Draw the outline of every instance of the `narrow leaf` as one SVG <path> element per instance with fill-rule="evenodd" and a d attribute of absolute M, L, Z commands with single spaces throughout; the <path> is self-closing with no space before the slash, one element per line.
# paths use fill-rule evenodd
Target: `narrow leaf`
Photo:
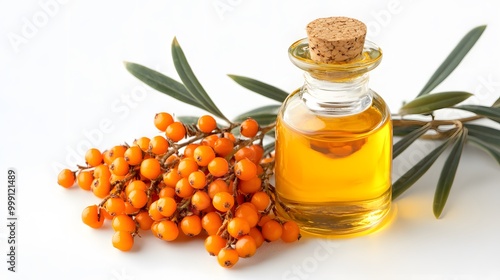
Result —
<path fill-rule="evenodd" d="M 173 39 L 172 46 L 172 55 L 174 64 L 177 72 L 180 78 L 191 95 L 198 103 L 204 105 L 206 110 L 211 113 L 229 122 L 229 121 L 222 113 L 217 107 L 203 88 L 194 74 L 176 38 Z"/>
<path fill-rule="evenodd" d="M 431 94 L 418 97 L 402 106 L 399 112 L 400 115 L 415 114 L 422 114 L 429 113 L 436 110 L 453 106 L 469 98 L 473 94 L 466 92 L 457 92 L 454 91 L 450 92 L 444 92 Z"/>
<path fill-rule="evenodd" d="M 463 106 L 458 106 L 453 108 L 464 110 L 475 113 L 475 114 L 486 117 L 492 120 L 500 123 L 500 107 L 495 108 L 477 105 L 461 105 Z"/>
<path fill-rule="evenodd" d="M 415 141 L 427 132 L 431 126 L 431 125 L 432 124 L 428 123 L 427 124 L 419 128 L 414 130 L 403 138 L 399 140 L 396 144 L 393 145 L 393 159 L 395 158 Z"/>
<path fill-rule="evenodd" d="M 433 207 L 433 211 L 436 218 L 440 217 L 444 208 L 450 192 L 456 173 L 459 164 L 463 149 L 467 136 L 467 129 L 463 128 L 461 134 L 457 140 L 454 144 L 452 149 L 444 165 L 440 175 L 434 197 Z"/>
<path fill-rule="evenodd" d="M 498 108 L 500 108 L 500 98 L 498 98 L 492 105 L 491 107 Z"/>
<path fill-rule="evenodd" d="M 192 116 L 176 116 L 177 119 L 181 122 L 185 124 L 196 124 L 199 118 L 200 117 Z"/>
<path fill-rule="evenodd" d="M 246 112 L 239 115 L 235 118 L 237 121 L 241 121 L 249 117 L 252 117 L 256 115 L 268 114 L 272 114 L 277 115 L 278 112 L 281 105 L 268 105 L 266 106 L 260 107 Z"/>
<path fill-rule="evenodd" d="M 394 200 L 398 197 L 408 189 L 426 172 L 449 145 L 452 142 L 453 138 L 449 138 L 443 143 L 432 151 L 403 175 L 395 182 L 393 183 L 392 190 L 392 196 Z"/>
<path fill-rule="evenodd" d="M 139 64 L 134 63 L 130 62 L 124 62 L 126 68 L 130 73 L 143 82 L 151 87 L 180 101 L 194 106 L 203 109 L 205 109 L 198 101 L 192 98 L 190 94 L 182 84 L 156 71 Z"/>
<path fill-rule="evenodd" d="M 405 136 L 415 130 L 421 128 L 421 126 L 414 125 L 408 126 L 396 126 L 394 122 L 393 125 L 393 135 L 402 137 Z"/>
<path fill-rule="evenodd" d="M 242 76 L 234 75 L 229 74 L 228 76 L 240 85 L 246 88 L 259 94 L 264 96 L 282 103 L 288 95 L 288 93 L 280 89 L 270 85 L 251 78 L 246 77 Z"/>
<path fill-rule="evenodd" d="M 474 45 L 480 37 L 486 28 L 486 24 L 475 28 L 468 32 L 461 40 L 435 72 L 431 77 L 427 83 L 420 92 L 418 96 L 424 95 L 429 93 L 445 79 L 459 64 L 465 56 Z"/>
<path fill-rule="evenodd" d="M 469 140 L 481 148 L 486 152 L 489 154 L 500 164 L 500 150 L 496 149 L 489 144 L 483 141 L 478 138 L 474 137 L 470 136 L 472 137 L 469 137 Z"/>
<path fill-rule="evenodd" d="M 464 126 L 468 128 L 469 135 L 479 139 L 484 142 L 490 144 L 499 148 L 500 150 L 500 130 L 495 129 L 490 127 L 480 125 L 468 124 L 464 124 L 466 125 Z"/>

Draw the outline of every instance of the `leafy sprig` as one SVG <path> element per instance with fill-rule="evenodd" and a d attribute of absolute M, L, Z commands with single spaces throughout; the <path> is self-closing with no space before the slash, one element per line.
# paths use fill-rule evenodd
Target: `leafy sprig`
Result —
<path fill-rule="evenodd" d="M 436 218 L 440 217 L 447 201 L 459 164 L 463 148 L 467 142 L 471 142 L 489 154 L 500 164 L 500 130 L 480 124 L 470 123 L 480 119 L 487 119 L 500 123 L 500 97 L 491 106 L 471 105 L 458 105 L 474 94 L 461 91 L 431 92 L 453 72 L 481 36 L 487 26 L 482 25 L 475 28 L 467 33 L 438 68 L 416 97 L 402 106 L 397 114 L 392 114 L 393 120 L 394 136 L 400 136 L 400 140 L 395 142 L 393 149 L 393 158 L 398 157 L 418 139 L 436 140 L 443 141 L 440 145 L 429 153 L 392 184 L 393 200 L 400 196 L 420 179 L 443 153 L 446 149 L 451 149 L 443 166 L 435 191 L 433 207 L 433 211 Z M 248 117 L 252 117 L 262 125 L 274 124 L 280 105 L 274 104 L 252 109 L 237 116 L 232 122 L 221 112 L 201 85 L 192 70 L 176 38 L 174 38 L 171 48 L 175 68 L 182 83 L 144 66 L 135 63 L 125 62 L 125 66 L 130 73 L 151 87 L 180 101 L 204 110 L 218 117 L 229 124 L 242 121 Z M 227 75 L 234 81 L 245 88 L 280 103 L 286 99 L 288 93 L 278 88 L 260 81 L 247 77 L 235 75 Z M 474 116 L 457 119 L 439 119 L 435 116 L 435 112 L 442 109 L 452 109 L 472 112 Z M 274 149 L 274 141 L 264 147 L 268 153 Z M 195 121 L 197 117 L 181 117 L 183 121 Z M 273 136 L 273 130 L 269 130 L 268 136 Z"/>

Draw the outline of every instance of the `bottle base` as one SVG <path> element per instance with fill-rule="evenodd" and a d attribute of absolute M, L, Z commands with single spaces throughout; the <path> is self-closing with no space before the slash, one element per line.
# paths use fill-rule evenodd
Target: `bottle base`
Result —
<path fill-rule="evenodd" d="M 378 230 L 389 224 L 395 213 L 394 207 L 391 207 L 391 189 L 389 188 L 386 192 L 377 198 L 363 201 L 341 202 L 317 203 L 307 203 L 287 200 L 279 197 L 276 206 L 278 213 L 282 216 L 288 219 L 294 220 L 305 233 L 318 236 L 327 237 L 354 237 L 368 234 Z"/>

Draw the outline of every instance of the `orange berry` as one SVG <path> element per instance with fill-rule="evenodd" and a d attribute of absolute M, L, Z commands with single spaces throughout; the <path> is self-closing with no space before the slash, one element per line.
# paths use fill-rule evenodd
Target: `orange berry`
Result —
<path fill-rule="evenodd" d="M 234 147 L 234 143 L 230 140 L 227 138 L 218 138 L 215 142 L 213 148 L 214 150 L 217 154 L 218 155 L 222 157 L 226 157 L 228 155 L 232 152 Z"/>
<path fill-rule="evenodd" d="M 236 142 L 236 138 L 233 133 L 229 132 L 224 132 L 223 137 L 223 138 L 227 138 L 228 139 L 232 142 L 234 143 Z"/>
<path fill-rule="evenodd" d="M 258 223 L 258 227 L 259 226 L 262 228 L 265 224 L 266 223 L 274 218 L 270 217 L 272 216 L 266 215 L 262 215 Z"/>
<path fill-rule="evenodd" d="M 219 229 L 222 225 L 222 219 L 220 215 L 216 212 L 212 211 L 204 215 L 201 221 L 202 223 L 202 228 L 210 235 L 216 235 Z"/>
<path fill-rule="evenodd" d="M 220 250 L 226 247 L 227 240 L 222 237 L 218 235 L 210 235 L 205 239 L 204 244 L 205 248 L 210 255 L 212 256 L 216 256 L 219 254 Z"/>
<path fill-rule="evenodd" d="M 91 187 L 91 189 L 95 196 L 99 198 L 104 198 L 108 195 L 109 195 L 111 189 L 111 185 L 109 179 L 97 178 L 93 180 Z"/>
<path fill-rule="evenodd" d="M 158 194 L 159 198 L 166 197 L 174 198 L 175 196 L 175 189 L 170 187 L 163 187 Z"/>
<path fill-rule="evenodd" d="M 168 151 L 169 145 L 168 141 L 162 136 L 158 135 L 158 136 L 153 137 L 150 141 L 148 150 L 154 154 L 157 155 L 162 155 L 166 153 Z"/>
<path fill-rule="evenodd" d="M 237 207 L 235 213 L 235 217 L 237 217 L 245 219 L 248 223 L 250 227 L 255 227 L 257 224 L 259 220 L 259 215 L 258 213 L 252 204 L 247 202 L 242 204 Z"/>
<path fill-rule="evenodd" d="M 124 213 L 125 211 L 125 203 L 122 198 L 116 197 L 112 197 L 108 199 L 104 205 L 104 208 L 105 206 L 107 212 L 112 216 L 120 215 Z"/>
<path fill-rule="evenodd" d="M 209 197 L 213 199 L 216 193 L 223 192 L 233 193 L 232 192 L 232 191 L 228 185 L 224 180 L 220 179 L 217 179 L 213 181 L 208 185 L 208 189 L 207 191 L 209 195 Z"/>
<path fill-rule="evenodd" d="M 164 112 L 159 112 L 161 113 L 157 113 L 154 118 L 154 124 L 156 128 L 163 132 L 164 132 L 169 125 L 174 122 L 174 120 L 171 114 Z"/>
<path fill-rule="evenodd" d="M 185 158 L 180 161 L 178 166 L 177 169 L 179 173 L 183 178 L 187 178 L 191 173 L 197 170 L 198 170 L 199 167 L 195 160 L 191 158 Z"/>
<path fill-rule="evenodd" d="M 103 224 L 105 219 L 103 215 L 97 214 L 99 213 L 98 206 L 96 205 L 92 205 L 85 208 L 82 213 L 82 221 L 88 226 L 96 229 L 102 227 Z"/>
<path fill-rule="evenodd" d="M 271 202 L 271 200 L 268 194 L 264 192 L 260 191 L 255 193 L 254 193 L 251 199 L 251 203 L 256 207 L 258 211 L 265 211 L 270 204 Z"/>
<path fill-rule="evenodd" d="M 219 211 L 222 212 L 226 212 L 232 208 L 234 204 L 234 198 L 230 193 L 226 192 L 219 192 L 214 195 L 212 202 L 213 206 Z"/>
<path fill-rule="evenodd" d="M 149 158 L 142 161 L 140 168 L 140 174 L 142 175 L 148 179 L 153 180 L 157 178 L 160 174 L 161 172 L 161 168 L 160 164 L 157 159 L 153 158 Z"/>
<path fill-rule="evenodd" d="M 264 242 L 265 241 L 263 236 L 262 235 L 261 231 L 258 228 L 254 227 L 250 229 L 249 236 L 251 236 L 254 240 L 256 243 L 256 247 L 259 248 Z"/>
<path fill-rule="evenodd" d="M 249 180 L 255 177 L 257 173 L 257 168 L 255 164 L 247 158 L 246 158 L 237 162 L 234 168 L 234 172 L 237 177 L 241 180 Z"/>
<path fill-rule="evenodd" d="M 216 177 L 221 177 L 228 173 L 229 169 L 229 165 L 226 159 L 222 157 L 215 157 L 208 165 L 208 169 L 210 173 L 211 174 Z"/>
<path fill-rule="evenodd" d="M 166 217 L 162 215 L 157 206 L 158 202 L 161 199 L 155 200 L 157 201 L 152 202 L 148 210 L 148 214 L 151 218 L 152 220 L 157 221 L 161 220 L 162 219 Z"/>
<path fill-rule="evenodd" d="M 235 153 L 234 157 L 236 161 L 239 161 L 243 159 L 247 158 L 253 162 L 255 161 L 256 155 L 255 150 L 254 150 L 249 147 L 246 146 L 241 148 Z"/>
<path fill-rule="evenodd" d="M 194 154 L 194 150 L 200 145 L 196 143 L 190 143 L 185 147 L 183 155 L 187 158 L 193 158 Z"/>
<path fill-rule="evenodd" d="M 133 207 L 138 209 L 142 208 L 147 204 L 149 199 L 146 192 L 143 190 L 138 189 L 134 189 L 127 195 L 127 199 Z"/>
<path fill-rule="evenodd" d="M 134 220 L 130 217 L 128 215 L 122 214 L 114 217 L 111 223 L 111 225 L 114 231 L 124 231 L 132 233 L 136 231 L 136 224 Z"/>
<path fill-rule="evenodd" d="M 238 253 L 239 257 L 246 258 L 250 257 L 254 255 L 257 249 L 257 245 L 255 240 L 249 235 L 245 235 L 247 236 L 244 236 L 239 239 L 238 240 L 235 245 L 235 249 Z"/>
<path fill-rule="evenodd" d="M 102 153 L 97 149 L 93 148 L 92 148 L 88 150 L 85 155 L 85 160 L 88 165 L 92 167 L 94 167 L 99 165 L 102 163 L 103 159 Z"/>
<path fill-rule="evenodd" d="M 209 115 L 204 115 L 199 118 L 197 123 L 199 130 L 205 133 L 209 133 L 213 131 L 217 126 L 216 120 L 211 116 Z"/>
<path fill-rule="evenodd" d="M 278 221 L 274 220 L 268 220 L 262 227 L 262 234 L 265 240 L 269 242 L 275 241 L 281 238 L 282 232 L 283 232 L 283 228 L 281 224 Z"/>
<path fill-rule="evenodd" d="M 135 222 L 137 222 L 141 230 L 147 230 L 151 229 L 151 227 L 154 221 L 153 220 L 149 215 L 150 214 L 146 211 L 141 211 L 136 215 L 135 216 Z"/>
<path fill-rule="evenodd" d="M 251 138 L 256 136 L 259 130 L 259 126 L 258 122 L 253 119 L 249 118 L 247 119 L 241 123 L 240 128 L 240 134 L 246 137 Z"/>
<path fill-rule="evenodd" d="M 89 190 L 91 189 L 91 185 L 94 178 L 92 172 L 88 171 L 81 171 L 77 176 L 77 183 L 80 188 L 85 190 Z"/>
<path fill-rule="evenodd" d="M 128 174 L 129 170 L 129 165 L 125 159 L 124 157 L 118 157 L 116 158 L 115 158 L 109 168 L 113 174 L 120 176 L 124 176 Z"/>
<path fill-rule="evenodd" d="M 118 145 L 113 147 L 112 148 L 112 149 L 108 151 L 108 157 L 109 155 L 108 161 L 113 162 L 116 158 L 121 157 L 123 157 L 128 147 L 123 145 Z"/>
<path fill-rule="evenodd" d="M 190 184 L 188 178 L 183 178 L 179 180 L 176 185 L 175 190 L 176 195 L 182 198 L 186 198 L 192 196 L 195 190 Z"/>
<path fill-rule="evenodd" d="M 177 209 L 177 205 L 176 201 L 173 198 L 169 197 L 161 197 L 163 198 L 159 198 L 156 202 L 156 207 L 159 212 L 165 217 L 170 217 L 174 214 Z M 151 205 L 150 209 L 154 207 Z"/>
<path fill-rule="evenodd" d="M 125 209 L 124 213 L 128 215 L 133 215 L 137 213 L 140 209 L 133 206 L 129 201 L 125 201 L 124 203 L 125 205 Z"/>
<path fill-rule="evenodd" d="M 296 241 L 300 239 L 300 231 L 299 227 L 296 222 L 292 221 L 287 221 L 282 225 L 283 229 L 281 237 L 282 240 L 287 243 Z"/>
<path fill-rule="evenodd" d="M 208 146 L 213 148 L 215 145 L 215 143 L 219 137 L 217 134 L 213 134 L 206 137 L 201 141 L 201 145 Z"/>
<path fill-rule="evenodd" d="M 165 185 L 166 186 L 170 188 L 175 188 L 176 183 L 182 178 L 180 174 L 179 173 L 177 168 L 173 168 L 163 174 L 163 181 Z"/>
<path fill-rule="evenodd" d="M 157 228 L 157 237 L 163 240 L 167 241 L 171 241 L 175 240 L 178 236 L 179 234 L 179 230 L 177 224 L 169 220 L 163 220 L 158 223 Z"/>
<path fill-rule="evenodd" d="M 254 155 L 255 154 L 253 162 L 258 165 L 262 158 L 264 153 L 264 149 L 261 145 L 255 144 L 254 144 L 249 147 L 249 148 L 254 151 Z"/>
<path fill-rule="evenodd" d="M 227 230 L 230 235 L 235 238 L 240 238 L 246 235 L 250 232 L 250 226 L 246 219 L 238 217 L 235 217 L 229 221 L 227 226 Z"/>
<path fill-rule="evenodd" d="M 201 220 L 199 216 L 195 215 L 190 215 L 192 216 L 187 216 L 185 217 L 181 220 L 180 225 L 182 232 L 186 235 L 190 237 L 195 236 L 201 233 L 202 229 Z"/>
<path fill-rule="evenodd" d="M 202 191 L 198 190 L 200 191 L 196 191 L 191 198 L 191 205 L 197 210 L 201 211 L 207 209 L 211 204 L 211 200 L 209 196 L 206 192 Z"/>
<path fill-rule="evenodd" d="M 232 267 L 238 262 L 239 258 L 239 256 L 235 249 L 229 248 L 224 248 L 219 251 L 219 252 L 217 256 L 218 263 L 223 267 L 227 268 L 231 268 Z"/>
<path fill-rule="evenodd" d="M 215 153 L 213 149 L 209 146 L 207 146 L 201 145 L 194 150 L 194 160 L 196 161 L 199 166 L 207 166 L 210 162 L 212 160 L 215 158 Z"/>
<path fill-rule="evenodd" d="M 199 170 L 192 172 L 188 177 L 189 184 L 194 188 L 197 189 L 202 189 L 205 187 L 207 183 L 207 179 L 205 173 L 202 171 Z"/>
<path fill-rule="evenodd" d="M 262 182 L 260 178 L 256 176 L 254 176 L 254 177 L 248 180 L 240 180 L 238 183 L 238 188 L 240 191 L 241 192 L 245 194 L 249 194 L 254 193 L 261 190 L 261 184 Z"/>
<path fill-rule="evenodd" d="M 128 197 L 128 195 L 132 190 L 138 190 L 147 191 L 147 186 L 143 181 L 139 180 L 134 180 L 130 182 L 129 183 L 125 189 L 125 193 Z"/>
<path fill-rule="evenodd" d="M 134 145 L 138 146 L 143 152 L 147 152 L 147 151 L 149 148 L 150 138 L 146 137 L 142 137 L 138 139 L 137 138 L 134 142 Z"/>
<path fill-rule="evenodd" d="M 119 231 L 115 232 L 112 238 L 112 243 L 114 247 L 122 251 L 129 251 L 133 246 L 134 242 L 134 238 L 130 232 L 124 231 Z"/>
<path fill-rule="evenodd" d="M 63 169 L 58 175 L 58 184 L 63 187 L 66 188 L 72 187 L 74 185 L 75 181 L 75 173 L 68 169 Z"/>
<path fill-rule="evenodd" d="M 173 122 L 167 127 L 166 132 L 166 136 L 171 140 L 174 142 L 177 142 L 181 140 L 185 137 L 186 133 L 186 129 L 182 123 L 180 122 Z"/>
<path fill-rule="evenodd" d="M 100 165 L 94 168 L 94 173 L 93 171 L 94 178 L 101 178 L 107 180 L 111 177 L 111 171 L 110 171 L 108 166 L 103 164 Z"/>

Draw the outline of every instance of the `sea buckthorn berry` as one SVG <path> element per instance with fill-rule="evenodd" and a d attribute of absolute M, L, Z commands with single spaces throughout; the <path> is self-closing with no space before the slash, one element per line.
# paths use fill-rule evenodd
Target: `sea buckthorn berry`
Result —
<path fill-rule="evenodd" d="M 129 201 L 125 201 L 124 203 L 125 205 L 125 209 L 124 213 L 128 215 L 133 215 L 137 213 L 140 209 L 141 208 L 137 208 L 132 205 Z"/>
<path fill-rule="evenodd" d="M 109 159 L 112 163 L 116 158 L 120 157 L 123 157 L 128 147 L 123 145 L 118 145 L 111 148 L 108 153 L 109 157 Z"/>
<path fill-rule="evenodd" d="M 212 202 L 213 206 L 219 211 L 222 212 L 226 212 L 232 208 L 234 204 L 234 198 L 230 193 L 226 192 L 219 192 L 214 195 Z"/>
<path fill-rule="evenodd" d="M 139 190 L 146 191 L 148 187 L 147 186 L 143 181 L 139 180 L 134 180 L 130 182 L 129 183 L 125 189 L 125 193 L 128 197 L 128 195 L 132 190 Z"/>
<path fill-rule="evenodd" d="M 215 143 L 219 137 L 217 134 L 213 134 L 206 137 L 201 141 L 201 145 L 208 146 L 213 148 L 215 145 Z"/>
<path fill-rule="evenodd" d="M 262 234 L 265 240 L 269 242 L 275 241 L 281 238 L 281 237 L 283 230 L 282 226 L 278 221 L 274 220 L 268 220 L 262 227 Z"/>
<path fill-rule="evenodd" d="M 222 156 L 220 157 L 225 157 L 230 154 L 232 153 L 234 147 L 234 143 L 230 140 L 226 138 L 218 138 L 215 142 L 213 148 L 217 155 Z"/>
<path fill-rule="evenodd" d="M 143 152 L 139 146 L 131 146 L 126 150 L 124 154 L 124 158 L 128 164 L 133 166 L 137 165 L 141 163 L 143 159 Z"/>
<path fill-rule="evenodd" d="M 195 215 L 190 215 L 192 216 L 187 216 L 182 219 L 180 223 L 180 226 L 183 233 L 188 236 L 191 237 L 195 236 L 201 233 L 202 229 L 201 220 L 199 216 Z"/>
<path fill-rule="evenodd" d="M 204 172 L 200 170 L 198 170 L 193 172 L 188 176 L 189 185 L 190 184 L 193 188 L 198 189 L 202 189 L 206 186 L 207 182 L 207 180 L 206 176 Z"/>
<path fill-rule="evenodd" d="M 246 235 L 237 240 L 236 244 L 235 245 L 235 249 L 238 253 L 239 257 L 246 258 L 250 257 L 254 255 L 257 249 L 257 245 L 255 240 L 250 235 Z"/>
<path fill-rule="evenodd" d="M 104 205 L 104 208 L 105 206 L 107 212 L 111 215 L 114 216 L 123 214 L 125 211 L 125 203 L 122 198 L 116 197 L 112 197 L 108 199 Z"/>
<path fill-rule="evenodd" d="M 191 205 L 197 210 L 201 211 L 207 209 L 211 204 L 211 200 L 209 196 L 206 192 L 202 191 L 198 190 L 200 191 L 196 191 L 191 198 Z"/>
<path fill-rule="evenodd" d="M 107 210 L 105 208 L 101 207 L 100 210 L 100 215 L 104 217 L 105 220 L 111 220 L 115 217 L 113 216 L 107 212 Z"/>
<path fill-rule="evenodd" d="M 240 180 L 238 183 L 238 188 L 240 191 L 241 192 L 245 194 L 249 194 L 254 193 L 260 190 L 261 190 L 261 184 L 262 182 L 260 178 L 256 176 L 254 176 L 254 177 L 248 180 Z"/>
<path fill-rule="evenodd" d="M 175 196 L 175 189 L 170 187 L 163 187 L 158 194 L 159 198 L 166 197 L 174 198 Z"/>
<path fill-rule="evenodd" d="M 109 169 L 108 165 L 106 165 L 102 164 L 94 168 L 94 173 L 93 171 L 94 178 L 101 178 L 107 180 L 111 177 L 111 172 Z"/>
<path fill-rule="evenodd" d="M 246 146 L 241 148 L 235 153 L 234 157 L 236 161 L 240 161 L 243 159 L 247 158 L 251 161 L 254 162 L 256 157 L 255 151 Z"/>
<path fill-rule="evenodd" d="M 112 243 L 114 247 L 122 251 L 130 251 L 133 246 L 134 242 L 134 238 L 130 232 L 124 231 L 119 231 L 115 232 L 112 238 Z"/>
<path fill-rule="evenodd" d="M 91 189 L 95 196 L 99 198 L 105 198 L 110 193 L 111 187 L 109 180 L 110 179 L 101 178 L 97 178 L 93 180 L 91 187 Z"/>
<path fill-rule="evenodd" d="M 110 153 L 112 151 L 108 150 L 106 150 L 102 152 L 102 157 L 104 164 L 109 165 L 113 162 L 111 161 L 115 158 L 111 158 Z"/>
<path fill-rule="evenodd" d="M 209 133 L 213 131 L 217 126 L 216 120 L 211 116 L 209 115 L 204 115 L 199 118 L 197 123 L 199 130 L 205 133 Z"/>
<path fill-rule="evenodd" d="M 260 218 L 260 219 L 258 223 L 258 227 L 259 226 L 262 228 L 265 224 L 266 223 L 269 221 L 273 219 L 270 215 L 262 215 Z"/>
<path fill-rule="evenodd" d="M 147 151 L 149 148 L 150 138 L 146 137 L 140 137 L 140 138 L 135 140 L 134 143 L 134 145 L 138 146 L 143 152 L 147 152 Z"/>
<path fill-rule="evenodd" d="M 246 137 L 251 138 L 256 136 L 259 130 L 259 126 L 258 122 L 253 119 L 249 118 L 242 122 L 240 126 L 240 134 Z"/>
<path fill-rule="evenodd" d="M 250 227 L 255 227 L 257 224 L 259 220 L 259 215 L 258 213 L 252 204 L 247 202 L 242 204 L 237 207 L 235 213 L 235 217 L 237 217 L 245 219 L 248 223 Z"/>
<path fill-rule="evenodd" d="M 234 143 L 236 142 L 236 138 L 233 133 L 229 132 L 224 132 L 223 134 L 223 138 L 229 139 L 230 141 Z"/>
<path fill-rule="evenodd" d="M 283 231 L 281 237 L 282 240 L 287 243 L 296 241 L 300 239 L 300 230 L 296 222 L 292 221 L 287 221 L 282 225 L 283 229 Z"/>
<path fill-rule="evenodd" d="M 248 235 L 252 237 L 256 243 L 256 247 L 259 248 L 264 242 L 265 241 L 263 236 L 262 235 L 261 231 L 258 228 L 254 227 L 252 228 L 251 228 L 249 233 Z"/>
<path fill-rule="evenodd" d="M 136 190 L 132 190 L 127 196 L 127 199 L 130 204 L 134 207 L 138 209 L 142 208 L 147 204 L 149 199 L 146 192 L 144 190 L 134 189 Z"/>
<path fill-rule="evenodd" d="M 265 211 L 270 204 L 271 202 L 271 200 L 268 194 L 264 192 L 260 191 L 253 194 L 250 202 L 256 207 L 258 211 Z"/>
<path fill-rule="evenodd" d="M 208 165 L 208 169 L 210 173 L 211 174 L 216 177 L 221 177 L 228 173 L 229 169 L 229 164 L 225 158 L 221 157 L 215 157 L 214 159 L 210 161 Z"/>
<path fill-rule="evenodd" d="M 216 193 L 223 192 L 225 192 L 232 193 L 231 189 L 225 181 L 221 179 L 217 179 L 213 181 L 208 185 L 208 189 L 207 191 L 209 195 L 209 197 L 213 199 Z"/>
<path fill-rule="evenodd" d="M 150 140 L 149 147 L 149 151 L 157 155 L 162 155 L 166 153 L 168 151 L 169 145 L 168 141 L 162 136 L 159 135 L 154 137 Z"/>
<path fill-rule="evenodd" d="M 158 202 L 161 199 L 155 200 L 157 201 L 152 202 L 148 210 L 148 213 L 152 220 L 157 221 L 161 220 L 162 219 L 166 217 L 162 215 L 157 206 Z"/>
<path fill-rule="evenodd" d="M 220 250 L 226 247 L 227 240 L 222 237 L 218 235 L 210 235 L 205 239 L 204 244 L 205 248 L 208 253 L 212 256 L 216 256 L 219 254 Z"/>
<path fill-rule="evenodd" d="M 254 151 L 255 154 L 253 162 L 256 164 L 259 164 L 263 156 L 264 152 L 264 148 L 260 145 L 256 144 L 252 144 L 249 148 Z"/>
<path fill-rule="evenodd" d="M 222 225 L 222 219 L 220 215 L 216 212 L 208 212 L 203 216 L 202 221 L 201 219 L 203 229 L 209 234 L 207 235 L 216 235 L 219 229 Z"/>
<path fill-rule="evenodd" d="M 183 154 L 185 158 L 193 158 L 194 160 L 194 150 L 200 145 L 196 143 L 189 143 L 185 148 Z"/>
<path fill-rule="evenodd" d="M 162 197 L 164 198 L 159 198 L 156 202 L 156 207 L 159 212 L 165 217 L 171 217 L 175 212 L 177 208 L 177 204 L 175 200 L 173 198 L 169 197 Z M 151 205 L 150 209 L 154 207 Z"/>
<path fill-rule="evenodd" d="M 247 220 L 243 218 L 237 217 L 235 217 L 228 222 L 227 226 L 227 230 L 230 235 L 235 238 L 240 238 L 246 235 L 250 232 L 250 226 Z"/>
<path fill-rule="evenodd" d="M 224 248 L 219 251 L 217 258 L 219 265 L 220 265 L 225 268 L 230 268 L 234 266 L 238 261 L 239 260 L 239 256 L 235 249 L 229 248 Z"/>
<path fill-rule="evenodd" d="M 85 160 L 88 165 L 92 167 L 98 166 L 99 165 L 103 162 L 103 158 L 102 154 L 99 150 L 95 148 L 92 148 L 88 150 L 85 155 Z"/>
<path fill-rule="evenodd" d="M 158 223 L 157 228 L 157 237 L 163 240 L 167 241 L 171 241 L 175 240 L 178 236 L 179 234 L 179 230 L 177 224 L 169 220 L 163 220 Z"/>
<path fill-rule="evenodd" d="M 257 168 L 255 164 L 251 161 L 249 159 L 245 158 L 237 162 L 234 168 L 235 175 L 241 180 L 249 180 L 255 177 L 256 177 L 257 172 Z"/>
<path fill-rule="evenodd" d="M 197 170 L 198 170 L 199 167 L 195 160 L 191 158 L 185 158 L 180 161 L 178 167 L 177 165 L 177 169 L 179 173 L 183 178 L 187 178 L 191 173 Z"/>
<path fill-rule="evenodd" d="M 103 224 L 105 219 L 103 216 L 99 214 L 98 206 L 96 205 L 92 205 L 85 208 L 82 213 L 82 221 L 88 226 L 96 229 L 102 227 Z"/>
<path fill-rule="evenodd" d="M 125 176 L 129 171 L 129 165 L 125 159 L 123 158 L 125 157 L 119 157 L 115 159 L 109 167 L 109 168 L 113 174 L 120 176 Z"/>
<path fill-rule="evenodd" d="M 141 211 L 136 215 L 134 216 L 135 222 L 140 226 L 138 227 L 142 230 L 147 230 L 151 229 L 151 227 L 154 221 L 153 220 L 149 215 L 150 214 L 146 211 Z"/>
<path fill-rule="evenodd" d="M 143 160 L 140 167 L 140 171 L 141 175 L 142 175 L 148 179 L 153 180 L 157 178 L 160 174 L 161 173 L 161 169 L 160 164 L 157 159 L 153 158 L 150 158 Z"/>
<path fill-rule="evenodd" d="M 77 183 L 80 188 L 85 190 L 89 190 L 91 189 L 91 185 L 94 178 L 92 172 L 88 171 L 81 171 L 77 176 Z"/>
<path fill-rule="evenodd" d="M 68 169 L 63 169 L 58 175 L 58 184 L 63 187 L 66 188 L 72 187 L 74 185 L 75 181 L 75 173 L 72 171 Z"/>
<path fill-rule="evenodd" d="M 111 223 L 111 225 L 114 231 L 124 231 L 132 233 L 136 231 L 136 224 L 134 220 L 130 217 L 128 215 L 122 214 L 114 217 Z"/>
<path fill-rule="evenodd" d="M 215 153 L 213 149 L 209 146 L 207 146 L 201 145 L 194 150 L 194 159 L 200 167 L 201 166 L 207 166 L 210 162 L 212 160 L 215 158 Z"/>
<path fill-rule="evenodd" d="M 163 181 L 165 185 L 166 186 L 170 188 L 175 188 L 176 183 L 182 178 L 180 174 L 179 173 L 177 168 L 171 168 L 170 170 L 163 174 Z"/>
<path fill-rule="evenodd" d="M 181 140 L 185 137 L 186 133 L 186 129 L 182 123 L 180 122 L 173 122 L 167 127 L 166 132 L 166 136 L 171 140 L 174 142 L 177 142 Z"/>
<path fill-rule="evenodd" d="M 157 113 L 154 118 L 154 124 L 156 128 L 163 132 L 164 132 L 169 125 L 174 122 L 174 120 L 171 114 L 164 112 L 159 112 L 161 113 Z"/>
<path fill-rule="evenodd" d="M 190 184 L 188 178 L 183 178 L 179 180 L 176 185 L 175 190 L 176 195 L 182 198 L 186 198 L 192 196 L 195 190 Z"/>

